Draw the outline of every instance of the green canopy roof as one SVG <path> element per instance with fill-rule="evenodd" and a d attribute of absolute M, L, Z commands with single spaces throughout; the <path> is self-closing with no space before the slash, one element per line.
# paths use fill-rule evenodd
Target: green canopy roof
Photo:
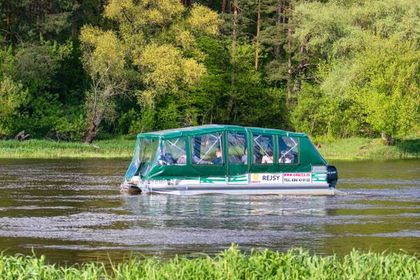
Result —
<path fill-rule="evenodd" d="M 166 139 L 179 137 L 184 136 L 189 136 L 201 134 L 217 132 L 224 131 L 248 131 L 256 133 L 264 134 L 265 133 L 282 135 L 293 136 L 307 136 L 303 133 L 290 132 L 282 130 L 276 129 L 263 128 L 253 127 L 246 127 L 234 125 L 227 125 L 212 124 L 208 125 L 196 126 L 180 128 L 163 130 L 159 131 L 143 133 L 138 134 L 137 138 L 157 138 Z"/>

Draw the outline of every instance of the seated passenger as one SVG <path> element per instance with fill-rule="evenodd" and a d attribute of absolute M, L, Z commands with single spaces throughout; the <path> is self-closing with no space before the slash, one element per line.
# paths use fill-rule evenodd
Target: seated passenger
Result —
<path fill-rule="evenodd" d="M 178 159 L 177 158 L 176 164 L 186 164 L 186 156 L 185 154 L 181 154 Z"/>
<path fill-rule="evenodd" d="M 165 159 L 167 163 L 167 164 L 171 165 L 169 164 L 173 164 L 175 163 L 175 159 L 173 157 L 171 153 L 165 153 Z"/>
<path fill-rule="evenodd" d="M 247 149 L 244 149 L 244 153 L 242 157 L 241 158 L 241 162 L 245 164 L 247 163 Z"/>
<path fill-rule="evenodd" d="M 271 150 L 269 150 L 262 158 L 261 163 L 264 164 L 272 164 L 273 162 L 273 154 Z"/>
<path fill-rule="evenodd" d="M 166 154 L 161 154 L 159 159 L 158 162 L 159 165 L 170 165 L 175 163 L 175 162 L 174 158 L 173 158 L 171 153 L 164 153 Z"/>
<path fill-rule="evenodd" d="M 214 164 L 221 164 L 223 163 L 223 159 L 221 150 L 218 147 L 216 150 L 216 157 L 211 161 L 213 165 Z"/>
<path fill-rule="evenodd" d="M 287 164 L 294 163 L 295 157 L 292 153 L 288 153 L 286 154 L 283 150 L 281 153 L 281 157 L 279 159 L 279 163 L 283 163 Z"/>

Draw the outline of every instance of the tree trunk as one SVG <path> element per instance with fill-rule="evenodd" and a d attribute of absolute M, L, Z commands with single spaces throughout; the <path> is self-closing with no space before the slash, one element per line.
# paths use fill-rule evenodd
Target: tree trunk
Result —
<path fill-rule="evenodd" d="M 231 56 L 232 66 L 231 81 L 231 85 L 233 86 L 235 82 L 235 73 L 236 53 L 237 33 L 238 13 L 239 8 L 238 5 L 238 0 L 234 0 L 234 4 L 233 11 L 234 15 L 233 18 L 232 37 L 232 43 Z"/>
<path fill-rule="evenodd" d="M 84 139 L 84 143 L 87 144 L 91 144 L 96 136 L 98 132 L 99 126 L 102 120 L 102 114 L 99 115 L 101 116 L 95 116 L 95 117 L 91 122 L 88 129 L 85 134 Z"/>
<path fill-rule="evenodd" d="M 258 70 L 259 64 L 259 46 L 261 23 L 261 0 L 257 0 L 257 23 L 256 38 L 255 36 L 256 41 L 255 52 L 255 69 Z"/>
<path fill-rule="evenodd" d="M 222 3 L 222 8 L 221 6 L 222 10 L 222 13 L 225 13 L 226 11 L 226 0 L 223 0 Z"/>
<path fill-rule="evenodd" d="M 274 56 L 278 59 L 280 58 L 281 46 L 281 33 L 279 32 L 281 27 L 283 23 L 282 18 L 283 20 L 282 13 L 282 5 L 283 0 L 278 0 L 278 4 L 276 10 L 277 15 L 276 24 L 276 33 L 278 42 L 279 43 L 274 46 Z"/>
<path fill-rule="evenodd" d="M 294 91 L 298 93 L 299 92 L 301 91 L 302 81 L 306 72 L 307 66 L 308 68 L 308 63 L 305 57 L 306 51 L 307 50 L 305 45 L 306 43 L 306 39 L 305 41 L 301 43 L 300 50 L 299 48 L 300 55 L 302 58 L 299 63 L 297 71 L 298 71 L 295 84 L 295 88 Z"/>
<path fill-rule="evenodd" d="M 80 13 L 81 0 L 75 0 L 74 5 L 74 11 L 72 23 L 71 29 L 71 33 L 73 38 L 78 38 L 79 34 L 79 25 L 78 20 L 79 18 L 77 14 Z"/>
<path fill-rule="evenodd" d="M 233 5 L 233 21 L 232 34 L 231 57 L 231 68 L 232 66 L 231 75 L 231 88 L 230 97 L 227 106 L 228 113 L 228 117 L 229 121 L 232 121 L 232 117 L 235 105 L 236 95 L 235 83 L 236 81 L 236 63 L 237 65 L 236 56 L 237 33 L 238 15 L 239 9 L 238 0 L 234 0 Z"/>
<path fill-rule="evenodd" d="M 384 132 L 381 132 L 381 137 L 384 141 L 386 145 L 390 146 L 394 145 L 395 141 L 395 139 L 391 136 Z"/>
<path fill-rule="evenodd" d="M 292 43 L 292 29 L 290 25 L 290 23 L 288 23 L 287 34 L 287 93 L 286 102 L 287 106 L 289 106 L 291 102 L 290 101 L 291 99 L 293 86 L 292 85 L 293 78 L 292 73 L 293 75 L 292 64 L 292 55 L 291 51 Z"/>

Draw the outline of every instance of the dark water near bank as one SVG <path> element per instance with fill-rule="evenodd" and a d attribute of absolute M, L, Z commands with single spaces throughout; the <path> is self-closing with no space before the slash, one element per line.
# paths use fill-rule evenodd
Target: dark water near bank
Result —
<path fill-rule="evenodd" d="M 378 162 L 336 162 L 341 178 L 338 187 L 343 193 L 333 197 L 231 196 L 216 195 L 198 196 L 180 196 L 158 195 L 126 196 L 119 194 L 119 183 L 129 160 L 88 160 L 0 160 L 0 251 L 6 250 L 7 254 L 21 253 L 30 254 L 32 249 L 38 254 L 46 254 L 50 262 L 69 263 L 96 260 L 106 261 L 110 258 L 119 261 L 131 254 L 169 256 L 176 254 L 214 253 L 226 248 L 232 243 L 238 243 L 242 249 L 265 248 L 284 250 L 297 246 L 303 247 L 320 254 L 346 254 L 353 248 L 378 251 L 402 249 L 410 253 L 420 253 L 420 160 Z"/>

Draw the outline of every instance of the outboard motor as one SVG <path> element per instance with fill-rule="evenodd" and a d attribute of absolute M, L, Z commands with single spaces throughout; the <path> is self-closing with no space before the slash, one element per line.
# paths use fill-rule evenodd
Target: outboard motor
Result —
<path fill-rule="evenodd" d="M 327 182 L 330 184 L 328 185 L 332 188 L 335 188 L 338 178 L 338 173 L 336 167 L 331 165 L 328 165 L 327 168 Z"/>

